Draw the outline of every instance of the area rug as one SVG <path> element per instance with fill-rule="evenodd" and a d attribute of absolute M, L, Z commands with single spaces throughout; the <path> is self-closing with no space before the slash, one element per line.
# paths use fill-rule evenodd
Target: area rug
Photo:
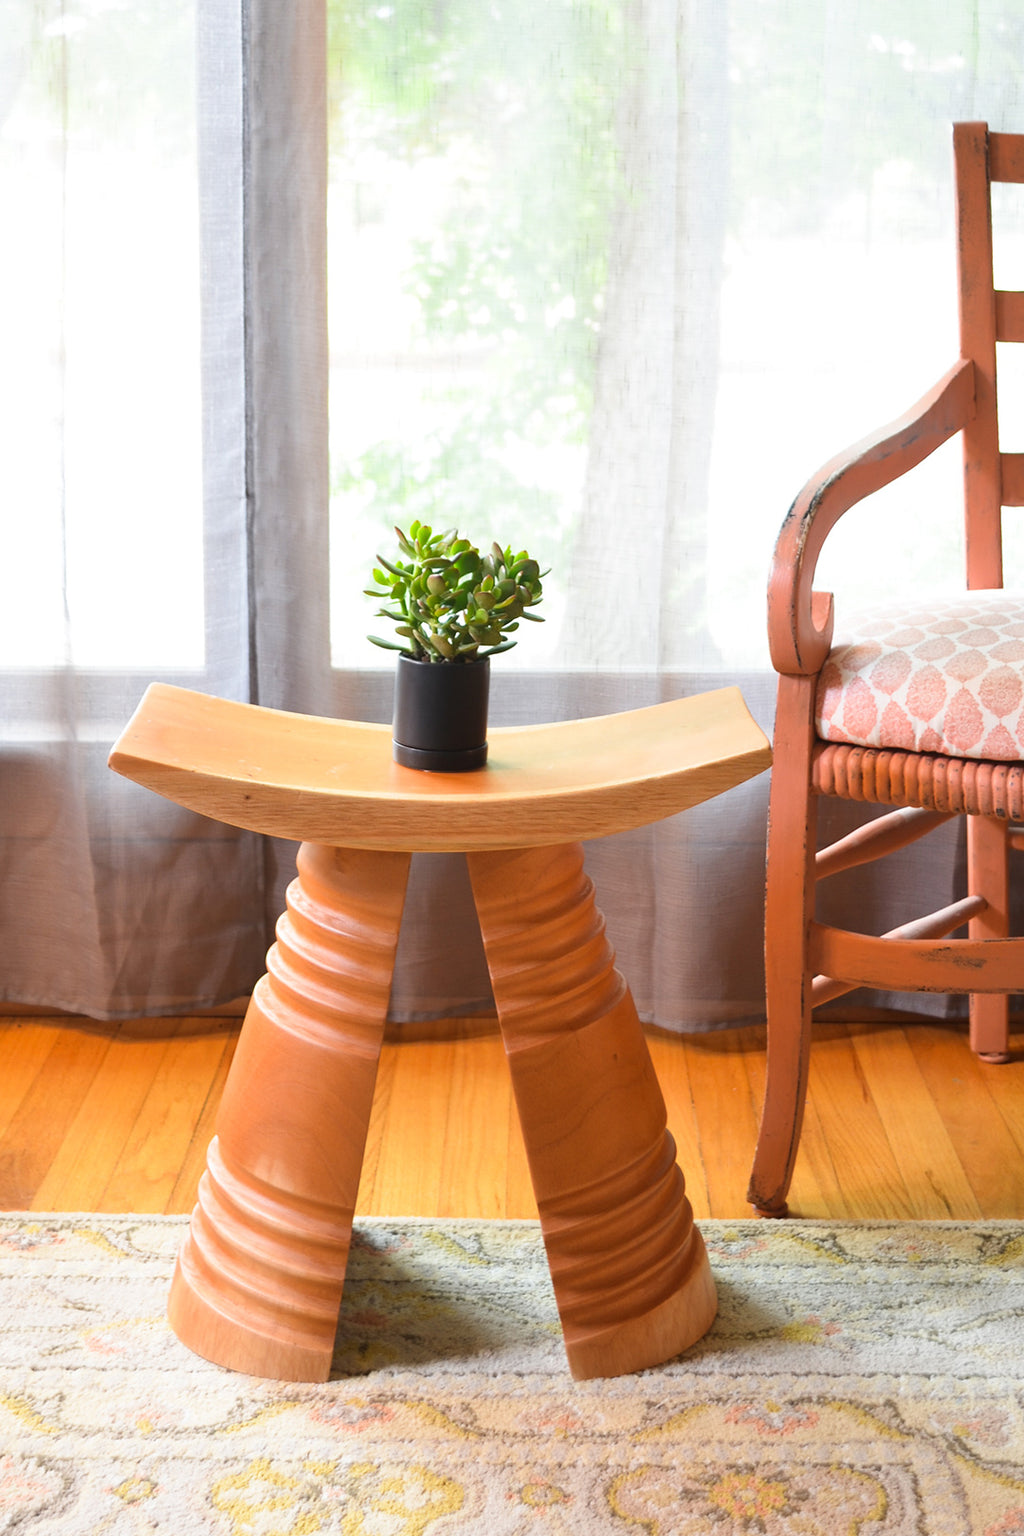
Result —
<path fill-rule="evenodd" d="M 0 1216 L 0 1531 L 58 1536 L 311 1536 L 319 1532 L 355 1536 L 706 1536 L 875 1536 L 1024 1536 L 1024 1224 L 702 1222 L 722 1303 L 716 1327 L 700 1345 L 664 1367 L 613 1381 L 571 1382 L 536 1224 L 366 1219 L 357 1228 L 332 1378 L 327 1385 L 278 1384 L 225 1371 L 192 1356 L 168 1330 L 162 1311 L 182 1219 L 132 1216 Z"/>

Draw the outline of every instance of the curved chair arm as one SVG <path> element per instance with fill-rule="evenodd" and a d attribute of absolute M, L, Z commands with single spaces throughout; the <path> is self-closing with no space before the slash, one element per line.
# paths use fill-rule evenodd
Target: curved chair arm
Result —
<path fill-rule="evenodd" d="M 776 544 L 769 586 L 768 622 L 771 657 L 777 673 L 813 676 L 824 663 L 832 641 L 833 605 L 831 594 L 812 590 L 815 567 L 826 537 L 843 513 L 870 494 L 895 480 L 919 463 L 973 418 L 975 411 L 974 362 L 962 358 L 908 413 L 833 458 L 807 483 L 789 511 Z"/>

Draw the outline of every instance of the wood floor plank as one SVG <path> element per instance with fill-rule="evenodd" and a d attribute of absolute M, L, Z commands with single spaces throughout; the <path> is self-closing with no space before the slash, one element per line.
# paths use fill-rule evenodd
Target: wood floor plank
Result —
<path fill-rule="evenodd" d="M 507 1159 L 509 1118 L 514 1112 L 510 1074 L 501 1037 L 495 1034 L 462 1041 L 453 1056 L 445 1134 L 440 1167 L 439 1216 L 472 1215 L 496 1220 L 507 1215 L 507 1178 L 502 1176 L 502 1163 Z"/>
<path fill-rule="evenodd" d="M 171 1197 L 216 1076 L 225 1047 L 224 1039 L 210 1034 L 190 1035 L 186 1021 L 182 1021 L 172 1049 L 162 1058 L 130 1136 L 113 1169 L 103 1193 L 103 1209 L 116 1212 L 164 1213 Z"/>
<path fill-rule="evenodd" d="M 912 1219 L 915 1207 L 845 1024 L 816 1025 L 811 1060 L 811 1071 L 820 1123 L 849 1219 Z"/>
<path fill-rule="evenodd" d="M 1004 1064 L 983 1064 L 986 1082 L 990 1094 L 1021 1156 L 1024 1157 L 1024 1032 L 1014 1032 L 1010 1037 L 1012 1060 Z"/>
<path fill-rule="evenodd" d="M 0 1199 L 8 1209 L 30 1209 L 37 1190 L 52 1163 L 111 1044 L 109 1035 L 49 1025 L 53 1044 L 5 1129 L 0 1157 Z"/>
<path fill-rule="evenodd" d="M 218 1063 L 205 1101 L 179 1172 L 165 1206 L 165 1214 L 189 1214 L 195 1205 L 199 1182 L 205 1170 L 207 1149 L 215 1133 L 217 1111 L 238 1042 L 238 1030 L 230 1029 L 224 1034 L 222 1054 Z"/>
<path fill-rule="evenodd" d="M 816 1095 L 817 1079 L 812 1072 L 808 1088 L 801 1139 L 788 1200 L 790 1215 L 807 1219 L 848 1219 L 848 1213 L 822 1121 Z M 762 1025 L 750 1030 L 744 1055 L 744 1061 L 759 1124 L 765 1092 L 766 1073 L 765 1030 Z"/>
<path fill-rule="evenodd" d="M 955 1210 L 976 1218 L 982 1212 L 903 1029 L 897 1026 L 857 1026 L 852 1029 L 853 1046 L 909 1194 L 914 1219 L 948 1219 Z"/>
<path fill-rule="evenodd" d="M 682 1036 L 664 1031 L 649 1031 L 648 1046 L 666 1105 L 668 1127 L 676 1143 L 677 1160 L 685 1178 L 686 1190 L 695 1218 L 700 1219 L 710 1215 L 710 1204 L 698 1122 L 690 1083 L 686 1042 Z"/>
<path fill-rule="evenodd" d="M 396 1048 L 395 1070 L 391 1088 L 391 1109 L 381 1140 L 380 1156 L 370 1214 L 379 1215 L 423 1216 L 436 1214 L 440 1200 L 440 1174 L 449 1109 L 449 1093 L 456 1043 L 450 1040 L 415 1040 Z"/>
<path fill-rule="evenodd" d="M 166 1057 L 171 1044 L 167 1038 L 131 1039 L 119 1033 L 112 1041 L 79 1106 L 52 1161 L 31 1201 L 32 1210 L 87 1211 L 98 1209 L 114 1169 L 129 1140 L 161 1063 Z"/>
<path fill-rule="evenodd" d="M 1024 1091 L 1024 1060 L 998 1065 L 982 1062 L 966 1047 L 964 1038 L 948 1028 L 920 1025 L 906 1031 L 911 1050 L 982 1212 L 1008 1219 L 1024 1219 L 1024 1182 L 1020 1179 L 1019 1149 L 1001 1112 L 993 1088 L 1000 1073 L 1009 1073 L 1007 1083 L 1017 1100 Z"/>
<path fill-rule="evenodd" d="M 789 1199 L 790 1214 L 808 1219 L 837 1220 L 851 1220 L 850 1212 L 835 1165 L 830 1141 L 815 1092 L 811 1090 L 807 1095 L 800 1147 Z"/>
<path fill-rule="evenodd" d="M 795 1215 L 828 1219 L 1024 1216 L 1024 1033 L 1013 1034 L 1014 1061 L 1003 1067 L 980 1063 L 971 1055 L 962 1029 L 916 1022 L 892 1037 L 867 1026 L 816 1025 L 806 1121 L 790 1202 Z M 0 1020 L 0 1209 L 189 1210 L 236 1039 L 219 1021 L 202 1037 L 183 1020 L 174 1034 L 166 1022 L 135 1030 L 76 1025 L 66 1019 Z M 494 1035 L 484 1043 L 455 1029 L 449 1038 L 389 1039 L 382 1054 L 358 1207 L 361 1214 L 535 1216 L 536 1208 L 502 1048 Z M 746 1180 L 763 1090 L 763 1028 L 684 1038 L 653 1031 L 649 1042 L 696 1213 L 747 1217 Z"/>
<path fill-rule="evenodd" d="M 745 1207 L 745 1196 L 756 1139 L 757 1124 L 748 1075 L 734 1031 L 723 1031 L 705 1036 L 686 1036 L 686 1060 L 691 1092 L 699 1130 L 700 1152 L 707 1187 L 708 1213 L 711 1217 L 729 1217 Z"/>
<path fill-rule="evenodd" d="M 38 1076 L 45 1067 L 45 1063 L 57 1040 L 57 1029 L 52 1021 L 31 1021 L 23 1019 L 5 1019 L 0 1024 L 0 1138 L 4 1137 L 12 1119 Z"/>

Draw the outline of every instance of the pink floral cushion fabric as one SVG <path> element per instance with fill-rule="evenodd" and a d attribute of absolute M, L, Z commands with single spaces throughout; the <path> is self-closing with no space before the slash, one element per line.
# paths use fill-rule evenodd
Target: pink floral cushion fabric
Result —
<path fill-rule="evenodd" d="M 816 707 L 816 730 L 823 739 L 866 746 L 945 754 L 957 757 L 1009 761 L 1024 760 L 1024 596 L 1003 590 L 970 593 L 958 598 L 867 610 L 853 617 L 840 643 L 834 645 L 819 679 Z"/>

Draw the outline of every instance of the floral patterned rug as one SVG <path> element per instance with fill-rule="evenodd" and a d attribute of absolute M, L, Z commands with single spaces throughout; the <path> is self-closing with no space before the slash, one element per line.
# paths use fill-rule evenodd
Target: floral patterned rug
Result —
<path fill-rule="evenodd" d="M 327 1385 L 278 1384 L 231 1373 L 194 1358 L 167 1329 L 162 1308 L 183 1220 L 143 1216 L 32 1216 L 0 1215 L 0 1532 L 54 1536 L 311 1536 L 319 1532 L 353 1536 L 733 1536 L 1024 1536 L 1024 1223 L 702 1223 L 720 1293 L 720 1317 L 708 1337 L 681 1359 L 632 1377 L 574 1384 L 568 1374 L 536 1224 L 367 1219 L 358 1224 L 332 1379 Z"/>

